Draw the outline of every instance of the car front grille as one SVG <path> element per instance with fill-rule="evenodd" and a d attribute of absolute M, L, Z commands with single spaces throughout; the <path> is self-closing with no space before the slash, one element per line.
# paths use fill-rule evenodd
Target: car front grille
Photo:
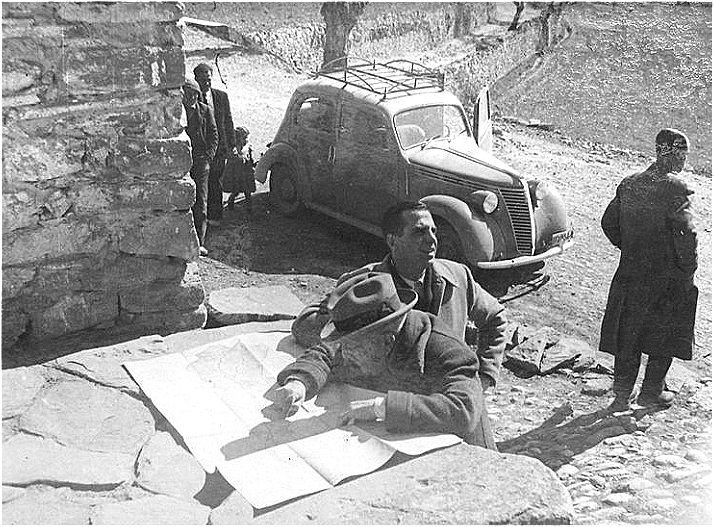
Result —
<path fill-rule="evenodd" d="M 510 217 L 519 256 L 532 254 L 532 227 L 530 209 L 524 188 L 498 188 L 499 191 L 505 203 Z"/>
<path fill-rule="evenodd" d="M 518 188 L 503 188 L 485 184 L 471 180 L 466 180 L 457 176 L 425 167 L 415 167 L 414 175 L 429 179 L 468 188 L 473 191 L 482 190 L 488 190 L 500 194 L 501 200 L 505 204 L 511 222 L 511 226 L 515 241 L 517 254 L 512 257 L 533 255 L 533 238 L 530 208 L 525 184 Z"/>

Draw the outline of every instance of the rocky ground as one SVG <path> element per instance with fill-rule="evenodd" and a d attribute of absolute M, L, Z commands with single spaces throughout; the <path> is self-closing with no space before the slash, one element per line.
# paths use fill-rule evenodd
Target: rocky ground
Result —
<path fill-rule="evenodd" d="M 601 372 L 563 372 L 524 380 L 505 369 L 496 391 L 489 395 L 490 411 L 501 450 L 535 456 L 559 473 L 576 506 L 576 523 L 688 523 L 707 524 L 711 523 L 711 178 L 687 171 L 685 175 L 696 191 L 695 213 L 700 235 L 700 269 L 696 278 L 701 292 L 698 315 L 695 360 L 678 369 L 677 400 L 672 409 L 649 415 L 608 416 L 602 411 L 609 404 L 611 376 Z M 551 281 L 541 289 L 507 303 L 511 320 L 531 332 L 546 325 L 595 347 L 609 284 L 619 258 L 600 230 L 599 219 L 619 180 L 651 163 L 650 155 L 582 140 L 574 140 L 557 132 L 504 119 L 496 123 L 495 153 L 523 173 L 553 182 L 564 196 L 577 234 L 574 249 L 548 263 L 546 269 Z M 315 301 L 330 289 L 340 273 L 383 256 L 385 249 L 381 241 L 316 213 L 308 212 L 297 218 L 284 218 L 271 209 L 264 185 L 255 197 L 252 214 L 241 201 L 228 212 L 221 227 L 210 229 L 206 244 L 210 252 L 201 262 L 201 273 L 208 292 L 226 287 L 285 284 L 304 302 Z M 248 125 L 257 151 L 272 138 L 293 88 L 304 76 L 286 72 L 255 56 L 249 59 L 236 56 L 225 60 L 223 67 L 233 81 L 228 87 L 238 123 Z"/>

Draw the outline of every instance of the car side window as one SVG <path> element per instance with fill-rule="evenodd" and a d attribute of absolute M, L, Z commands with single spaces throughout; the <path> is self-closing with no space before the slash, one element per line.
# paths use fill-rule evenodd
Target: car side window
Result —
<path fill-rule="evenodd" d="M 374 148 L 378 147 L 383 149 L 389 146 L 387 130 L 387 123 L 381 114 L 365 111 L 358 108 L 349 108 L 345 107 L 342 114 L 341 133 L 350 137 L 351 140 L 357 144 Z"/>
<path fill-rule="evenodd" d="M 327 99 L 318 97 L 308 97 L 302 101 L 296 116 L 296 124 L 305 128 L 322 132 L 330 132 L 334 121 L 335 111 L 335 106 L 333 102 Z"/>

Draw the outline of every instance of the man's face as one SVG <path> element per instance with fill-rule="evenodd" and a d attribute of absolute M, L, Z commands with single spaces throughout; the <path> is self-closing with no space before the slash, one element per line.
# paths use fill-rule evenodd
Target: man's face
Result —
<path fill-rule="evenodd" d="M 195 106 L 199 96 L 199 93 L 189 88 L 182 88 L 183 94 L 183 102 L 186 107 L 190 108 Z"/>
<path fill-rule="evenodd" d="M 670 171 L 677 173 L 682 171 L 685 165 L 687 157 L 688 151 L 686 148 L 674 148 L 670 154 L 671 162 L 670 160 L 671 166 Z"/>
<path fill-rule="evenodd" d="M 429 211 L 407 211 L 402 214 L 402 222 L 404 226 L 401 235 L 388 234 L 386 240 L 394 263 L 400 273 L 408 269 L 423 271 L 435 256 L 437 247 L 436 227 Z"/>
<path fill-rule="evenodd" d="M 663 173 L 667 173 L 672 172 L 677 173 L 682 171 L 686 162 L 688 152 L 687 148 L 678 148 L 666 147 L 657 155 L 657 163 L 659 171 Z"/>
<path fill-rule="evenodd" d="M 211 87 L 212 75 L 210 71 L 201 70 L 194 75 L 196 81 L 199 85 L 204 93 L 208 91 Z"/>

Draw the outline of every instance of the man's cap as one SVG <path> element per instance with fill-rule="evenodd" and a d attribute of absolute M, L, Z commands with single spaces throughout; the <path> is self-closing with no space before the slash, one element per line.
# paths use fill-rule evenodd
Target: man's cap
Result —
<path fill-rule="evenodd" d="M 658 133 L 655 140 L 656 146 L 664 145 L 673 148 L 689 149 L 689 141 L 686 135 L 679 130 L 671 128 L 665 128 Z"/>
<path fill-rule="evenodd" d="M 199 84 L 193 79 L 189 78 L 185 78 L 184 82 L 182 86 L 185 89 L 190 89 L 200 94 L 201 92 Z"/>
<path fill-rule="evenodd" d="M 209 64 L 205 63 L 200 63 L 193 69 L 194 75 L 196 75 L 201 72 L 205 72 L 212 73 L 213 69 Z"/>
<path fill-rule="evenodd" d="M 239 126 L 240 127 L 236 127 L 234 131 L 236 135 L 247 138 L 250 134 L 249 130 L 245 127 Z"/>
<path fill-rule="evenodd" d="M 401 300 L 391 275 L 387 273 L 368 272 L 360 274 L 347 280 L 335 288 L 333 292 L 328 295 L 326 306 L 333 326 L 338 330 L 326 338 L 338 337 L 360 330 L 372 330 L 382 327 L 406 313 L 416 304 L 417 298 L 416 292 L 409 290 L 402 291 L 402 296 L 406 296 L 406 303 Z"/>

